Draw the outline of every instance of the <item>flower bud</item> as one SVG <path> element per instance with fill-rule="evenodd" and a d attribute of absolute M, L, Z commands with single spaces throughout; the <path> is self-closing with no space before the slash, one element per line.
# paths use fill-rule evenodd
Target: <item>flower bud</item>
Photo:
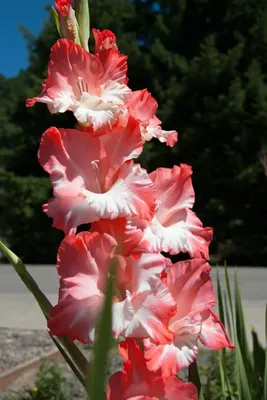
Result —
<path fill-rule="evenodd" d="M 72 7 L 72 0 L 55 0 L 56 10 L 57 12 L 59 29 L 61 37 L 63 37 L 72 40 L 78 44 L 81 44 L 80 40 L 78 22 L 77 22 L 74 9 Z"/>

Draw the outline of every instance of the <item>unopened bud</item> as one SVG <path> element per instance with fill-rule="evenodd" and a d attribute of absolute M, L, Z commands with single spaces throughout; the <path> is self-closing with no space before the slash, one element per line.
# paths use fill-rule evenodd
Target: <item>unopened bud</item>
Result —
<path fill-rule="evenodd" d="M 72 40 L 78 44 L 81 44 L 78 25 L 74 10 L 72 7 L 72 0 L 55 0 L 56 9 L 57 15 L 56 24 L 62 38 L 63 37 Z"/>

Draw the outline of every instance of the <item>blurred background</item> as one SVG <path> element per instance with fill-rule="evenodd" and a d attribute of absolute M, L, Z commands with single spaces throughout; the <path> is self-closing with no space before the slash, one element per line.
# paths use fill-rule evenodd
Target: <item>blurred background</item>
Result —
<path fill-rule="evenodd" d="M 141 159 L 142 164 L 150 171 L 160 166 L 171 167 L 182 162 L 193 166 L 193 182 L 196 194 L 195 211 L 206 226 L 212 226 L 214 230 L 214 240 L 211 247 L 212 263 L 227 261 L 228 265 L 267 265 L 267 147 L 267 0 L 164 0 L 160 1 L 140 0 L 90 0 L 91 27 L 114 30 L 120 50 L 129 56 L 129 85 L 133 90 L 147 88 L 159 102 L 158 116 L 163 122 L 164 130 L 176 129 L 179 133 L 179 141 L 173 150 L 155 141 L 147 144 Z M 58 37 L 51 15 L 51 1 L 14 0 L 1 6 L 0 29 L 1 40 L 0 79 L 0 236 L 25 262 L 42 264 L 55 263 L 57 248 L 63 237 L 62 233 L 52 228 L 52 220 L 43 215 L 41 206 L 52 195 L 50 181 L 38 164 L 37 151 L 41 135 L 49 126 L 72 127 L 76 123 L 71 113 L 51 116 L 45 105 L 38 104 L 32 109 L 25 108 L 25 99 L 37 95 L 46 76 L 50 48 Z"/>

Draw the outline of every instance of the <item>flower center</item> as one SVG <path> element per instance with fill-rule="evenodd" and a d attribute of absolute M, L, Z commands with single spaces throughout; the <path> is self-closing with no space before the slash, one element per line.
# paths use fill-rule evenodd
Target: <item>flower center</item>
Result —
<path fill-rule="evenodd" d="M 88 84 L 83 81 L 83 78 L 79 77 L 78 78 L 77 82 L 76 82 L 81 95 L 85 92 L 89 93 L 88 92 Z"/>

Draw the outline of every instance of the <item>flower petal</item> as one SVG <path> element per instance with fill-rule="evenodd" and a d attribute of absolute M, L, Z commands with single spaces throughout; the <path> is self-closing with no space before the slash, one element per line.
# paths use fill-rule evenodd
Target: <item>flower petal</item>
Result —
<path fill-rule="evenodd" d="M 125 218 L 116 218 L 118 219 L 110 220 L 106 219 L 102 219 L 93 223 L 90 230 L 111 234 L 110 235 L 115 238 L 119 245 L 119 253 L 127 257 L 131 255 L 132 252 L 135 251 L 143 237 L 143 233 L 141 229 L 136 228 L 136 227 L 131 225 L 131 221 L 130 221 Z"/>
<path fill-rule="evenodd" d="M 213 236 L 213 229 L 210 227 L 203 227 L 203 225 L 199 219 L 196 215 L 192 210 L 187 210 L 187 214 L 185 220 L 184 229 L 186 232 L 186 245 L 189 253 L 191 257 L 196 258 L 200 257 L 204 258 L 208 260 L 209 258 L 209 246 L 212 240 Z"/>
<path fill-rule="evenodd" d="M 153 139 L 153 138 L 157 138 L 161 143 L 166 143 L 167 146 L 172 147 L 177 143 L 178 139 L 178 135 L 177 131 L 173 130 L 169 131 L 163 130 L 160 126 L 154 127 L 149 125 L 144 129 L 143 133 L 143 137 L 145 141 L 149 141 Z"/>
<path fill-rule="evenodd" d="M 201 343 L 206 347 L 213 350 L 220 350 L 226 347 L 234 350 L 234 346 L 226 332 L 224 327 L 217 314 L 211 310 L 208 310 L 202 313 L 203 322 L 202 323 L 202 329 L 200 339 Z"/>
<path fill-rule="evenodd" d="M 106 30 L 101 31 L 97 29 L 92 29 L 95 41 L 95 53 L 99 58 L 103 66 L 104 72 L 102 79 L 105 80 L 111 79 L 120 83 L 125 83 L 126 79 L 127 68 L 127 57 L 119 52 L 117 48 L 116 41 L 116 37 L 112 31 Z"/>
<path fill-rule="evenodd" d="M 117 48 L 116 42 L 116 38 L 115 34 L 111 31 L 106 29 L 101 31 L 97 29 L 93 28 L 92 30 L 93 32 L 95 43 L 95 53 L 99 53 L 106 50 L 113 48 Z"/>
<path fill-rule="evenodd" d="M 209 253 L 208 248 L 212 238 L 212 228 L 203 228 L 202 223 L 190 209 L 194 203 L 194 192 L 191 179 L 192 170 L 190 166 L 181 163 L 180 167 L 175 166 L 173 169 L 159 168 L 149 175 L 155 184 L 156 190 L 156 197 L 159 204 L 155 217 L 144 233 L 147 240 L 150 239 L 151 247 L 149 247 L 149 251 L 164 251 L 173 254 L 177 254 L 181 252 L 189 252 L 191 257 L 200 257 L 209 258 Z"/>
<path fill-rule="evenodd" d="M 131 288 L 132 292 L 142 292 L 151 289 L 151 278 L 156 279 L 161 277 L 161 273 L 164 271 L 165 267 L 170 265 L 171 261 L 159 253 L 157 254 L 141 253 L 138 258 L 134 257 L 129 257 L 126 259 L 127 265 L 127 272 L 130 277 L 131 284 Z"/>
<path fill-rule="evenodd" d="M 54 189 L 55 194 L 63 196 L 63 195 L 72 196 L 79 195 L 82 187 L 92 190 L 97 192 L 99 188 L 95 176 L 95 162 L 100 163 L 101 168 L 99 168 L 103 173 L 103 180 L 106 174 L 105 159 L 105 153 L 98 139 L 90 137 L 87 132 L 82 132 L 72 129 L 58 129 L 53 127 L 46 130 L 42 136 L 38 154 L 39 161 L 44 170 L 50 174 L 50 178 Z"/>
<path fill-rule="evenodd" d="M 83 343 L 90 343 L 94 341 L 96 323 L 103 303 L 103 296 L 99 295 L 92 295 L 89 297 L 82 299 L 76 299 L 69 295 L 65 299 L 60 302 L 52 309 L 48 323 L 48 328 L 51 335 L 60 337 L 67 336 L 71 341 L 78 340 Z"/>
<path fill-rule="evenodd" d="M 134 165 L 133 162 L 126 162 L 118 172 L 117 179 L 109 190 L 103 193 L 95 193 L 81 187 L 79 195 L 73 196 L 71 190 L 77 187 L 72 188 L 72 183 L 68 182 L 62 189 L 64 196 L 57 195 L 58 186 L 55 187 L 54 191 L 57 196 L 44 205 L 43 209 L 48 215 L 54 219 L 54 226 L 65 231 L 66 234 L 73 233 L 80 224 L 90 223 L 99 220 L 100 218 L 115 219 L 119 217 L 131 217 L 139 214 L 141 218 L 150 219 L 153 214 L 155 207 L 155 203 L 153 186 L 146 171 L 141 169 L 139 165 Z M 70 186 L 70 195 L 68 195 L 68 190 Z M 66 181 L 64 176 L 63 183 Z"/>
<path fill-rule="evenodd" d="M 148 246 L 149 251 L 163 251 L 172 254 L 178 254 L 181 252 L 188 252 L 191 257 L 202 257 L 209 260 L 209 245 L 213 236 L 213 230 L 209 227 L 204 228 L 201 222 L 192 210 L 188 209 L 183 210 L 179 210 L 173 214 L 165 224 L 166 225 L 161 225 L 158 220 L 156 215 L 144 231 L 144 240 L 148 241 L 149 245 Z"/>
<path fill-rule="evenodd" d="M 87 91 L 95 91 L 96 86 L 98 88 L 100 76 L 103 75 L 103 68 L 98 58 L 94 55 L 86 51 L 80 46 L 71 40 L 63 39 L 59 39 L 52 48 L 48 68 L 48 77 L 44 83 L 42 92 L 39 96 L 27 101 L 27 106 L 33 106 L 37 102 L 43 102 L 49 104 L 51 101 L 54 106 L 54 112 L 60 111 L 65 104 L 68 104 L 68 109 L 71 109 L 72 101 L 75 98 L 80 98 L 82 86 Z M 63 92 L 65 93 L 65 97 L 63 98 L 61 94 Z M 63 102 L 64 98 L 67 103 Z"/>
<path fill-rule="evenodd" d="M 124 106 L 131 94 L 131 90 L 130 89 L 127 85 L 118 83 L 119 82 L 108 80 L 105 84 L 101 86 L 101 98 L 106 102 L 110 102 L 119 106 Z"/>
<path fill-rule="evenodd" d="M 116 121 L 120 110 L 119 106 L 110 102 L 106 101 L 99 97 L 84 92 L 81 96 L 79 101 L 75 102 L 72 108 L 73 108 L 74 115 L 79 122 L 84 125 L 90 127 L 92 126 L 94 131 L 99 129 L 100 133 L 104 130 L 111 130 L 112 126 Z M 96 136 L 95 131 L 93 136 Z"/>
<path fill-rule="evenodd" d="M 43 205 L 43 210 L 49 217 L 53 218 L 53 227 L 58 229 L 63 230 L 66 235 L 76 234 L 76 228 L 80 225 L 89 223 L 100 218 L 88 207 L 88 203 L 84 196 L 72 196 L 62 197 L 58 196 L 49 200 L 48 203 Z"/>
<path fill-rule="evenodd" d="M 143 89 L 145 90 L 140 90 L 132 92 L 131 96 L 127 104 L 127 108 L 129 109 L 129 113 L 142 122 L 147 122 L 154 117 L 158 107 L 158 103 L 157 102 L 147 90 L 148 89 Z"/>
<path fill-rule="evenodd" d="M 176 377 L 172 376 L 167 379 L 164 380 L 165 386 L 165 392 L 166 400 L 198 400 L 198 395 L 196 387 L 190 382 L 185 383 L 180 379 Z"/>
<path fill-rule="evenodd" d="M 106 193 L 98 195 L 90 202 L 90 206 L 94 207 L 96 211 L 101 218 L 109 218 L 114 219 L 122 216 L 127 217 L 139 216 L 144 219 L 149 220 L 152 218 L 156 207 L 156 203 L 153 184 L 148 175 L 145 169 L 142 169 L 139 164 L 136 164 L 132 161 L 127 161 L 122 166 L 113 180 L 114 182 L 110 189 Z"/>
<path fill-rule="evenodd" d="M 57 305 L 52 309 L 50 318 L 48 322 L 48 327 L 52 335 L 59 336 L 67 336 L 72 340 L 78 339 L 85 344 L 94 340 L 94 333 L 97 319 L 103 303 L 104 297 L 103 292 L 108 271 L 110 258 L 117 243 L 113 238 L 105 234 L 83 232 L 75 236 L 69 236 L 64 239 L 60 246 L 58 253 L 58 270 L 60 277 L 60 281 L 59 300 Z"/>
<path fill-rule="evenodd" d="M 138 121 L 131 117 L 129 117 L 126 127 L 114 126 L 110 132 L 103 135 L 99 137 L 108 156 L 109 164 L 109 168 L 106 179 L 106 184 L 108 185 L 110 180 L 113 176 L 118 170 L 124 162 L 138 157 L 141 153 L 143 149 L 143 145 Z"/>
<path fill-rule="evenodd" d="M 164 284 L 163 285 L 159 279 L 150 279 L 150 290 L 148 290 L 131 295 L 127 291 L 127 297 L 124 301 L 126 307 L 120 308 L 121 314 L 120 318 L 124 321 L 124 325 L 121 323 L 122 330 L 116 334 L 126 337 L 145 338 L 149 338 L 158 343 L 169 343 L 173 338 L 173 334 L 168 328 L 168 321 L 174 313 L 176 308 L 168 290 Z M 119 319 L 119 309 L 118 311 L 118 317 Z"/>
<path fill-rule="evenodd" d="M 159 374 L 157 374 L 148 370 L 144 359 L 144 355 L 134 340 L 128 339 L 127 340 L 119 344 L 119 352 L 124 361 L 123 370 L 113 374 L 109 380 L 107 395 L 107 400 L 193 400 L 197 400 L 197 391 L 195 387 L 192 383 L 185 383 L 180 379 L 174 376 L 166 378 L 164 378 Z"/>
<path fill-rule="evenodd" d="M 171 169 L 165 168 L 159 168 L 150 174 L 150 177 L 154 183 L 156 188 L 156 197 L 159 202 L 159 208 L 157 211 L 157 218 L 162 225 L 171 217 L 174 212 L 186 208 L 192 208 L 195 200 L 194 190 L 192 184 L 191 176 L 192 174 L 192 170 L 190 166 L 185 164 L 181 164 L 180 167 L 175 166 Z"/>
<path fill-rule="evenodd" d="M 173 343 L 164 345 L 156 345 L 149 340 L 145 340 L 145 356 L 148 368 L 153 371 L 157 371 L 160 369 L 163 377 L 167 377 L 172 375 L 176 375 L 181 369 L 190 365 L 196 358 L 199 351 L 197 343 L 201 330 L 201 319 L 200 316 L 197 318 L 193 318 L 187 317 L 175 324 L 175 326 L 171 325 L 171 329 L 175 334 L 175 338 Z"/>
<path fill-rule="evenodd" d="M 216 299 L 210 274 L 211 268 L 205 260 L 201 259 L 195 259 L 191 260 L 178 262 L 168 269 L 166 284 L 177 304 L 177 311 L 174 318 L 176 321 L 189 316 L 193 316 L 213 307 L 216 303 Z"/>

